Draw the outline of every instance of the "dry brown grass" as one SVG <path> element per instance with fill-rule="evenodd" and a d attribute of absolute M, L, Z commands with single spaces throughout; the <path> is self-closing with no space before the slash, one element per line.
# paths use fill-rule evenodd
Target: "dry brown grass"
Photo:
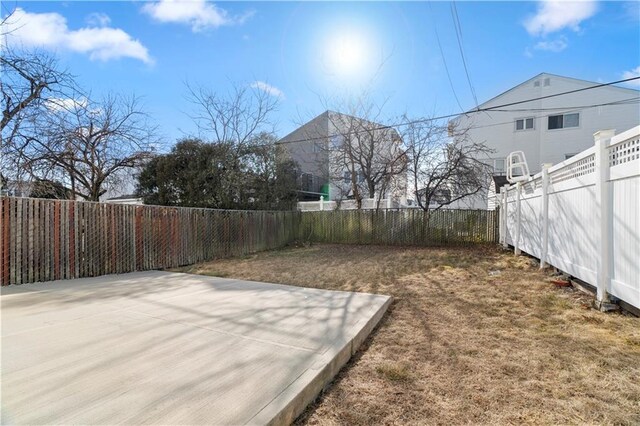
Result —
<path fill-rule="evenodd" d="M 267 252 L 239 259 L 222 260 L 182 269 L 183 271 L 302 286 L 393 295 L 395 300 L 380 326 L 317 401 L 296 422 L 300 424 L 522 424 L 640 424 L 640 319 L 619 314 L 604 314 L 589 308 L 589 297 L 570 289 L 556 289 L 528 258 L 491 248 L 459 249 L 406 248 L 365 246 L 321 245 Z"/>

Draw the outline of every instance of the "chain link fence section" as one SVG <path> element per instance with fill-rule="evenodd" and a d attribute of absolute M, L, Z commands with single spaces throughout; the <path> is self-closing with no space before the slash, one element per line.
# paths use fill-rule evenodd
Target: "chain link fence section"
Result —
<path fill-rule="evenodd" d="M 498 212 L 493 210 L 478 210 L 446 209 L 426 212 L 418 209 L 379 209 L 377 210 L 343 210 L 303 212 L 300 229 L 300 238 L 307 241 L 325 243 L 394 245 L 409 246 L 461 246 L 482 243 L 496 243 L 498 239 Z"/>
<path fill-rule="evenodd" d="M 237 256 L 282 247 L 298 238 L 300 213 L 293 211 L 240 211 L 154 206 L 143 206 L 25 198 L 2 197 L 2 213 L 0 223 L 0 276 L 2 285 L 59 280 L 182 266 L 225 257 Z"/>

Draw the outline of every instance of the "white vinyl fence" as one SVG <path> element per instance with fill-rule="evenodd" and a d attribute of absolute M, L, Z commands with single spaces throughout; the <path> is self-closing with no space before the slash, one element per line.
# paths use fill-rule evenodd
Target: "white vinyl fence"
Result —
<path fill-rule="evenodd" d="M 527 181 L 501 188 L 500 199 L 500 240 L 503 245 L 512 245 L 516 253 L 525 252 L 541 259 L 541 267 L 549 264 L 596 287 L 598 301 L 607 301 L 609 294 L 640 309 L 640 125 L 615 136 L 613 130 L 604 130 L 594 134 L 595 146 L 551 167 L 547 167 Z"/>
<path fill-rule="evenodd" d="M 298 210 L 303 211 L 320 211 L 343 210 L 354 210 L 358 208 L 356 200 L 326 201 L 322 195 L 320 201 L 314 201 L 298 202 Z M 398 208 L 402 206 L 397 201 L 390 198 L 378 199 L 370 198 L 366 198 L 361 200 L 361 209 L 365 210 Z"/>

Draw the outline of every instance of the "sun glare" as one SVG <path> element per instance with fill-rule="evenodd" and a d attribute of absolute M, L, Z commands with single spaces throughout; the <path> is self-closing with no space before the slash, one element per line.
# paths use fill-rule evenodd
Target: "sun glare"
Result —
<path fill-rule="evenodd" d="M 369 47 L 362 35 L 355 33 L 345 33 L 336 35 L 328 40 L 325 49 L 324 62 L 328 72 L 338 76 L 349 77 L 356 76 L 366 69 L 366 64 L 368 61 Z"/>

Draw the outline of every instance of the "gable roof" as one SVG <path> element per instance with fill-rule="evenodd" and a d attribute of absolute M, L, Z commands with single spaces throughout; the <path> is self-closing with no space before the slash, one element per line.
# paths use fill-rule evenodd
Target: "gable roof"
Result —
<path fill-rule="evenodd" d="M 335 124 L 332 120 L 331 116 L 345 117 L 351 120 L 357 120 L 358 122 L 377 127 L 381 129 L 388 129 L 399 136 L 399 134 L 394 127 L 386 126 L 382 124 L 348 114 L 339 112 L 332 110 L 327 110 L 313 118 L 307 122 L 301 125 L 277 141 L 276 144 L 289 143 L 288 139 L 305 127 L 317 121 L 326 120 L 327 126 L 331 123 Z"/>
<path fill-rule="evenodd" d="M 509 93 L 538 79 L 548 77 L 553 77 L 575 82 L 584 83 L 594 86 L 602 84 L 597 82 L 554 74 L 550 73 L 542 72 L 527 80 L 491 98 L 466 112 L 467 113 L 471 113 L 478 109 L 482 108 L 493 101 L 500 98 Z M 608 86 L 602 86 L 600 87 L 615 89 L 632 93 L 637 95 L 640 91 L 630 88 L 621 87 L 613 85 Z"/>
<path fill-rule="evenodd" d="M 275 144 L 280 144 L 286 141 L 291 137 L 300 131 L 303 127 L 308 125 L 314 122 L 326 119 L 328 122 L 329 112 L 331 111 L 327 110 L 301 125 L 296 128 L 290 132 L 286 135 L 280 138 Z"/>

